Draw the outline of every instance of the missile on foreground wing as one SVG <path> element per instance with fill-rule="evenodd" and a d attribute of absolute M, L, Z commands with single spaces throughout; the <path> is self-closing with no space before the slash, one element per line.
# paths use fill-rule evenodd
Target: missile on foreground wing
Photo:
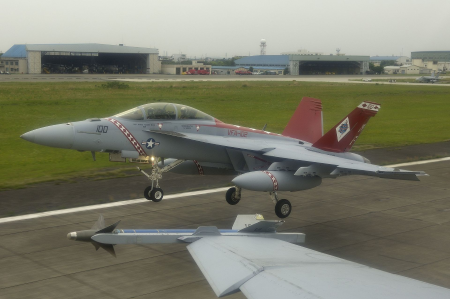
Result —
<path fill-rule="evenodd" d="M 238 215 L 232 229 L 219 229 L 213 226 L 202 226 L 195 229 L 115 229 L 120 221 L 105 228 L 103 216 L 101 215 L 95 225 L 89 230 L 68 233 L 67 238 L 71 240 L 86 242 L 91 242 L 97 250 L 101 247 L 116 257 L 113 245 L 124 244 L 151 244 L 174 243 L 192 243 L 202 238 L 223 236 L 221 237 L 248 237 L 271 238 L 280 240 L 295 244 L 303 243 L 305 239 L 305 235 L 300 233 L 276 233 L 277 226 L 283 225 L 284 221 L 276 220 L 271 221 L 266 220 L 260 215 Z"/>
<path fill-rule="evenodd" d="M 310 189 L 320 185 L 322 182 L 322 178 L 318 176 L 298 176 L 294 175 L 294 172 L 288 171 L 253 171 L 238 176 L 234 179 L 232 181 L 235 185 L 244 189 L 256 191 L 298 191 Z"/>

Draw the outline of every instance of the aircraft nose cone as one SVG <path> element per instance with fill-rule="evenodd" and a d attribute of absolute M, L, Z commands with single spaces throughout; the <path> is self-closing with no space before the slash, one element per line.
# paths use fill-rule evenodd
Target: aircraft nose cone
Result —
<path fill-rule="evenodd" d="M 30 131 L 30 132 L 25 133 L 19 137 L 21 137 L 21 138 L 30 142 L 33 142 L 34 144 L 34 137 L 35 139 L 34 131 Z"/>
<path fill-rule="evenodd" d="M 71 232 L 67 234 L 67 238 L 70 240 L 76 240 L 77 236 L 77 233 L 75 232 Z"/>
<path fill-rule="evenodd" d="M 61 124 L 41 128 L 25 133 L 20 137 L 28 141 L 42 145 L 53 147 L 70 149 L 72 147 L 74 139 L 74 130 L 72 124 Z"/>

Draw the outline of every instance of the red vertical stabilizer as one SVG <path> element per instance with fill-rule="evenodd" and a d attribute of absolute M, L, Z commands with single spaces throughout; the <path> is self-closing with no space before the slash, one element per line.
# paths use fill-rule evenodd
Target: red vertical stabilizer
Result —
<path fill-rule="evenodd" d="M 304 97 L 299 104 L 294 114 L 291 118 L 283 132 L 282 135 L 294 138 L 303 140 L 308 142 L 313 143 L 320 139 L 323 135 L 322 118 L 322 105 L 320 100 L 308 97 Z"/>
<path fill-rule="evenodd" d="M 361 104 L 316 142 L 311 146 L 322 150 L 334 152 L 346 152 L 350 150 L 364 128 L 370 118 L 376 115 L 381 106 L 377 103 L 365 101 Z"/>

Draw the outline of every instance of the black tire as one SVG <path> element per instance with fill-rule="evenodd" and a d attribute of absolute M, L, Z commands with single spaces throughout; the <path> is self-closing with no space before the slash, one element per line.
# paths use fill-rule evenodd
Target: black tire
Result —
<path fill-rule="evenodd" d="M 232 205 L 236 205 L 240 200 L 240 198 L 238 199 L 235 197 L 236 193 L 236 188 L 234 187 L 230 188 L 229 188 L 226 193 L 226 200 L 228 204 Z"/>
<path fill-rule="evenodd" d="M 276 215 L 280 218 L 285 218 L 289 216 L 292 210 L 292 207 L 290 202 L 286 199 L 280 199 L 275 206 L 275 211 Z"/>
<path fill-rule="evenodd" d="M 151 195 L 150 197 L 150 192 L 152 188 L 152 186 L 148 186 L 144 191 L 144 197 L 148 200 L 152 200 Z"/>
<path fill-rule="evenodd" d="M 150 193 L 151 200 L 155 202 L 160 202 L 163 198 L 164 194 L 162 189 L 160 188 L 154 188 Z"/>

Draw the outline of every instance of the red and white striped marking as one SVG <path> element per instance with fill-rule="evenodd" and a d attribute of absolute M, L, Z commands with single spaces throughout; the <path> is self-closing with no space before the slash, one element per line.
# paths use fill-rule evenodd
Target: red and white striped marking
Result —
<path fill-rule="evenodd" d="M 268 171 L 261 171 L 266 174 L 267 174 L 272 181 L 273 185 L 273 191 L 277 191 L 278 189 L 278 182 L 274 175 Z"/>
<path fill-rule="evenodd" d="M 199 175 L 204 175 L 204 172 L 202 166 L 197 162 L 199 161 L 194 160 L 193 161 L 195 164 L 197 168 Z"/>
<path fill-rule="evenodd" d="M 119 128 L 119 129 L 125 136 L 134 147 L 139 154 L 139 155 L 143 156 L 147 156 L 146 152 L 145 151 L 141 146 L 140 144 L 135 138 L 127 129 L 125 126 L 124 126 L 118 121 L 114 119 L 110 118 L 106 118 L 106 120 L 110 121 L 112 123 L 117 127 Z"/>

